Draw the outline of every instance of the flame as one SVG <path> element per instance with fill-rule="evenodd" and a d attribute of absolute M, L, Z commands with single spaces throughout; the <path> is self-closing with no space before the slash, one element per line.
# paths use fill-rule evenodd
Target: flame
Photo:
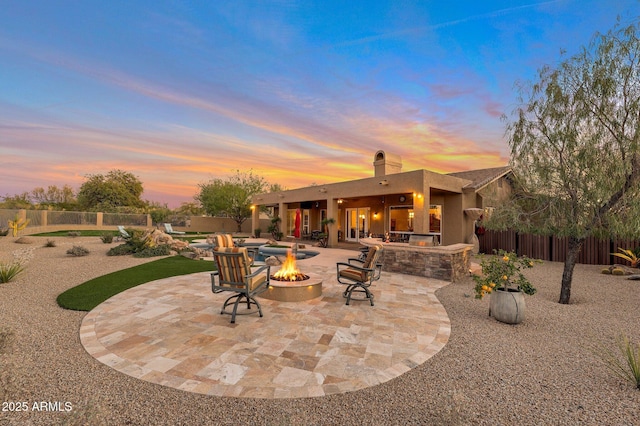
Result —
<path fill-rule="evenodd" d="M 296 257 L 293 255 L 291 250 L 288 250 L 286 259 L 283 263 L 281 267 L 277 272 L 272 275 L 272 278 L 277 280 L 284 281 L 302 281 L 308 278 L 308 277 L 300 272 L 297 268 L 296 261 Z"/>

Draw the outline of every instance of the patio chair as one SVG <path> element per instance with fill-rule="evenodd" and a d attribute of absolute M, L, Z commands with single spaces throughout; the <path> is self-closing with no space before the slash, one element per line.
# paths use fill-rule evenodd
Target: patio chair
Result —
<path fill-rule="evenodd" d="M 236 247 L 235 243 L 231 234 L 213 234 L 213 243 L 214 247 Z M 251 265 L 253 265 L 255 261 L 258 250 L 257 248 L 247 248 L 248 255 L 251 261 Z"/>
<path fill-rule="evenodd" d="M 337 263 L 337 278 L 338 282 L 347 286 L 342 296 L 347 298 L 346 305 L 349 305 L 354 292 L 363 293 L 365 297 L 353 300 L 369 300 L 371 305 L 374 306 L 374 296 L 369 289 L 373 282 L 379 280 L 381 275 L 381 255 L 383 250 L 382 246 L 376 245 L 370 247 L 364 260 L 353 258 L 349 258 L 347 263 L 343 262 Z"/>
<path fill-rule="evenodd" d="M 214 247 L 234 247 L 235 245 L 231 234 L 215 234 L 214 236 L 213 234 L 213 239 Z"/>
<path fill-rule="evenodd" d="M 121 240 L 130 238 L 130 234 L 126 231 L 125 227 L 121 225 L 118 226 L 119 235 L 117 236 L 117 240 Z"/>
<path fill-rule="evenodd" d="M 231 323 L 235 323 L 236 315 L 244 315 L 258 312 L 261 318 L 263 314 L 260 305 L 254 296 L 268 289 L 270 282 L 270 266 L 266 265 L 258 267 L 253 272 L 250 267 L 251 261 L 246 248 L 216 247 L 213 252 L 215 262 L 217 266 L 217 271 L 211 273 L 212 291 L 216 293 L 227 291 L 236 293 L 226 299 L 220 313 L 231 315 Z M 238 313 L 238 305 L 246 303 L 246 309 Z M 256 306 L 258 310 L 251 310 L 252 305 Z"/>
<path fill-rule="evenodd" d="M 182 235 L 186 233 L 182 231 L 174 231 L 171 224 L 169 223 L 164 223 L 165 231 L 168 234 L 173 234 Z"/>

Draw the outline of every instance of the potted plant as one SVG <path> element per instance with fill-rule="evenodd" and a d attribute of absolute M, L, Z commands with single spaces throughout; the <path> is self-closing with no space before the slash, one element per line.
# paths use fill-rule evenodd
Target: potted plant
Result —
<path fill-rule="evenodd" d="M 476 299 L 481 299 L 487 294 L 491 295 L 489 315 L 493 316 L 496 320 L 510 324 L 517 324 L 524 320 L 525 314 L 525 303 L 524 294 L 531 295 L 535 294 L 536 290 L 527 278 L 522 274 L 522 269 L 534 267 L 534 261 L 525 256 L 519 257 L 513 252 L 507 252 L 501 249 L 495 256 L 485 257 L 481 260 L 482 275 L 474 275 Z"/>

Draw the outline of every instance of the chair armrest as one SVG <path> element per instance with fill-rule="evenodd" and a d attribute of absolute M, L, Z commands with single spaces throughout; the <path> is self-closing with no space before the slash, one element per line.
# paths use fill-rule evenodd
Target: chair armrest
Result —
<path fill-rule="evenodd" d="M 356 258 L 349 258 L 347 260 L 349 264 L 352 264 L 352 262 L 357 262 L 363 265 L 364 263 L 364 261 L 360 259 Z"/>
<path fill-rule="evenodd" d="M 354 265 L 350 263 L 340 262 L 339 262 L 336 264 L 339 271 L 340 267 L 340 266 L 344 266 L 358 270 L 362 271 L 371 272 L 375 269 L 371 268 L 366 268 Z"/>
<path fill-rule="evenodd" d="M 245 277 L 251 278 L 256 276 L 261 273 L 265 270 L 267 271 L 267 275 L 269 275 L 270 271 L 270 265 L 264 265 L 257 267 L 257 269 L 250 274 Z"/>
<path fill-rule="evenodd" d="M 217 276 L 219 275 L 219 273 L 218 271 L 215 271 L 211 272 L 212 291 L 214 293 L 220 293 L 224 290 L 213 288 L 216 287 L 215 281 Z"/>

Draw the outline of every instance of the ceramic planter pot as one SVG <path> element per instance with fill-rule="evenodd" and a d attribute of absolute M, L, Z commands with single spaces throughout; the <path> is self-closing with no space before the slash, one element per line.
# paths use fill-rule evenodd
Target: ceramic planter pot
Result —
<path fill-rule="evenodd" d="M 494 317 L 497 320 L 509 324 L 517 324 L 523 321 L 525 317 L 525 296 L 522 291 L 515 289 L 506 289 L 500 288 L 491 293 L 490 300 L 490 310 L 489 315 Z"/>

